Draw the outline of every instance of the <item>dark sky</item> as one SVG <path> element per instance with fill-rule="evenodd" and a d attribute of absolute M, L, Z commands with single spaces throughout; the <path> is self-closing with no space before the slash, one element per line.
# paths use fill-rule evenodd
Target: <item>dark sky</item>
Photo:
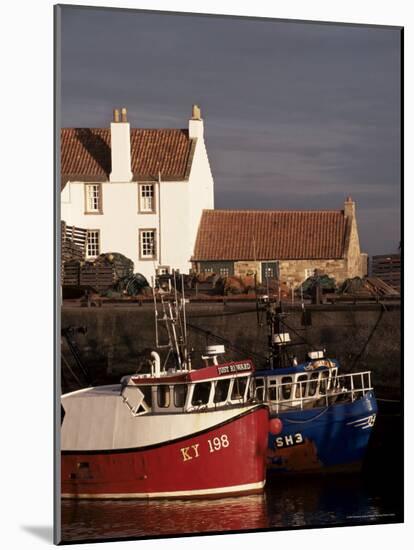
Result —
<path fill-rule="evenodd" d="M 69 127 L 108 127 L 115 107 L 127 106 L 131 125 L 135 127 L 186 127 L 193 102 L 201 106 L 208 152 L 215 183 L 215 208 L 296 209 L 341 209 L 346 196 L 351 195 L 356 201 L 362 249 L 370 254 L 397 252 L 400 238 L 400 36 L 399 29 L 296 23 L 235 18 L 142 13 L 122 10 L 86 9 L 65 7 L 62 11 L 62 125 Z"/>

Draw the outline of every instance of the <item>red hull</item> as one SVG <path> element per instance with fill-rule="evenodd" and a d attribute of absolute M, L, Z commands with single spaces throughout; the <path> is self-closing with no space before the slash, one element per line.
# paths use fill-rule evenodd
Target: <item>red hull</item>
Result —
<path fill-rule="evenodd" d="M 263 406 L 258 406 L 225 423 L 186 438 L 141 449 L 133 449 L 116 451 L 78 452 L 63 451 L 61 462 L 62 496 L 72 498 L 154 498 L 222 496 L 228 494 L 243 494 L 261 491 L 265 482 L 268 427 L 268 409 Z M 172 418 L 166 418 L 165 422 L 171 422 Z"/>

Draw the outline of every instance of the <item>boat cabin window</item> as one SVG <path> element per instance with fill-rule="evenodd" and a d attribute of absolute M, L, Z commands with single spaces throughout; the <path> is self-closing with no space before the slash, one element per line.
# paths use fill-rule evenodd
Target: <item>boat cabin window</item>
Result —
<path fill-rule="evenodd" d="M 317 372 L 313 372 L 310 377 L 310 381 L 308 387 L 308 396 L 310 397 L 315 395 L 317 390 L 318 385 L 319 373 Z"/>
<path fill-rule="evenodd" d="M 292 388 L 292 377 L 290 376 L 285 376 L 281 378 L 282 390 L 282 396 L 284 400 L 287 400 L 291 398 Z"/>
<path fill-rule="evenodd" d="M 247 383 L 247 377 L 238 377 L 233 380 L 233 386 L 231 396 L 231 400 L 243 400 L 246 389 Z"/>
<path fill-rule="evenodd" d="M 306 388 L 307 384 L 306 383 L 308 379 L 307 375 L 306 374 L 302 374 L 297 377 L 296 391 L 295 396 L 297 398 L 304 398 L 306 395 Z"/>
<path fill-rule="evenodd" d="M 325 394 L 327 390 L 328 387 L 329 371 L 325 370 L 327 371 L 322 371 L 321 374 L 320 385 L 319 390 L 321 394 Z"/>
<path fill-rule="evenodd" d="M 218 380 L 215 385 L 214 400 L 215 403 L 221 403 L 227 401 L 230 383 L 230 379 L 221 379 L 223 380 Z"/>
<path fill-rule="evenodd" d="M 138 387 L 141 392 L 142 392 L 144 396 L 145 403 L 150 409 L 152 406 L 152 387 L 147 385 L 143 385 Z"/>
<path fill-rule="evenodd" d="M 158 401 L 158 406 L 161 408 L 167 408 L 169 407 L 171 402 L 170 395 L 170 386 L 166 385 L 159 385 L 157 389 Z"/>
<path fill-rule="evenodd" d="M 338 384 L 337 372 L 337 368 L 332 368 L 331 371 L 331 388 L 333 389 L 337 388 Z"/>
<path fill-rule="evenodd" d="M 180 408 L 185 406 L 186 399 L 187 395 L 188 387 L 186 384 L 178 384 L 174 386 L 174 406 Z"/>
<path fill-rule="evenodd" d="M 260 377 L 255 379 L 256 389 L 255 395 L 258 400 L 263 401 L 264 399 L 264 379 Z"/>
<path fill-rule="evenodd" d="M 191 400 L 192 405 L 203 405 L 208 403 L 209 399 L 211 386 L 211 382 L 201 382 L 196 384 L 195 384 L 193 392 L 192 401 Z"/>
<path fill-rule="evenodd" d="M 268 379 L 268 385 L 269 383 L 268 392 L 268 396 L 269 400 L 273 401 L 277 401 L 278 400 L 277 393 L 277 380 L 275 379 Z"/>

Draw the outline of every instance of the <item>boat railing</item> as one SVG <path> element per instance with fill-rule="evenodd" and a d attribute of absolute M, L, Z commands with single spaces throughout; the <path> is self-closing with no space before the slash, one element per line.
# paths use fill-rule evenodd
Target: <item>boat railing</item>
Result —
<path fill-rule="evenodd" d="M 278 383 L 267 387 L 267 399 L 270 403 L 272 410 L 276 412 L 292 409 L 306 409 L 318 406 L 328 406 L 336 402 L 340 402 L 349 401 L 353 402 L 373 390 L 371 383 L 371 371 L 363 371 L 363 372 L 338 375 L 334 377 L 315 380 L 295 381 L 284 383 Z M 256 388 L 256 398 L 262 400 L 260 393 L 263 393 L 264 388 L 260 386 Z"/>

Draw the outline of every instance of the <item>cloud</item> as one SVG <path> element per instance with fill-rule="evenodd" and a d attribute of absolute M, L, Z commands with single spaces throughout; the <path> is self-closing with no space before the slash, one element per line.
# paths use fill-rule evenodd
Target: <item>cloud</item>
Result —
<path fill-rule="evenodd" d="M 361 237 L 368 251 L 387 251 L 386 247 L 399 240 L 399 226 L 391 220 L 399 220 L 400 153 L 400 32 L 393 28 L 377 28 L 202 16 L 157 14 L 88 8 L 62 7 L 62 118 L 64 126 L 108 126 L 115 106 L 127 106 L 132 125 L 143 127 L 187 127 L 192 102 L 202 106 L 208 152 L 215 181 L 216 204 L 231 208 L 268 208 L 271 203 L 283 208 L 340 208 L 346 194 L 358 196 Z M 389 229 L 376 230 L 387 221 Z"/>

